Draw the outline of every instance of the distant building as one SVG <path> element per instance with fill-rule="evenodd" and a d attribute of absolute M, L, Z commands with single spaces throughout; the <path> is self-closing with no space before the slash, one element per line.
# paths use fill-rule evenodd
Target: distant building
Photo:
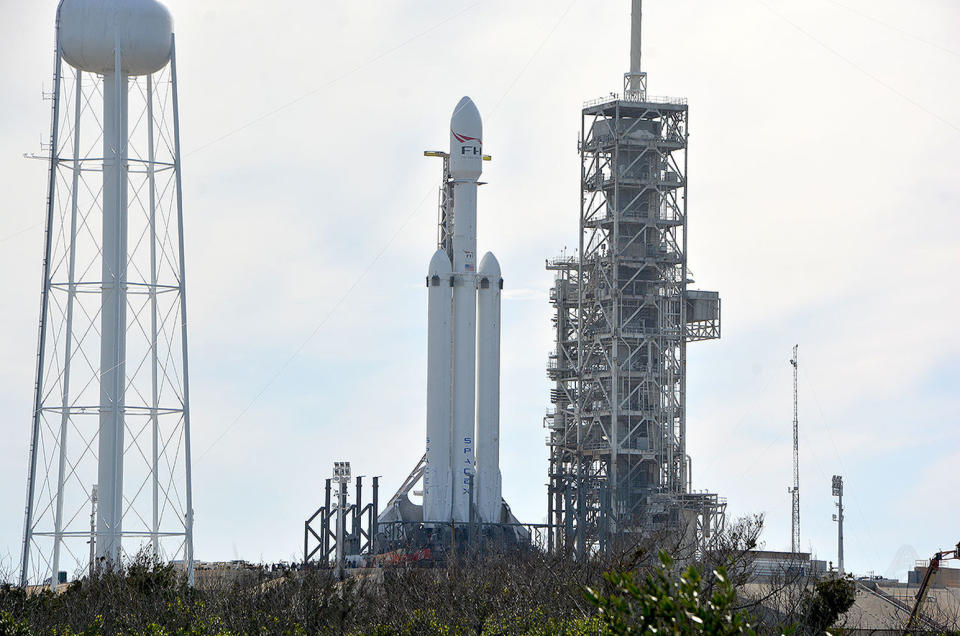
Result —
<path fill-rule="evenodd" d="M 781 578 L 787 576 L 823 576 L 827 571 L 827 565 L 825 561 L 811 559 L 811 553 L 800 553 L 760 550 L 749 552 L 752 559 L 749 568 L 754 577 L 761 579 Z"/>
<path fill-rule="evenodd" d="M 940 566 L 937 572 L 934 574 L 930 584 L 934 586 L 953 588 L 960 588 L 960 568 L 951 568 Z M 912 571 L 908 571 L 908 584 L 915 585 L 920 584 L 929 565 L 929 561 L 917 561 L 916 565 Z"/>

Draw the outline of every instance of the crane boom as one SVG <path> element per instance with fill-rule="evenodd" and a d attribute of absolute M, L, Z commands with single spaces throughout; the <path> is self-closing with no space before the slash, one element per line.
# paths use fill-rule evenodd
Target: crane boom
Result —
<path fill-rule="evenodd" d="M 920 621 L 920 611 L 929 589 L 930 582 L 943 560 L 954 559 L 960 559 L 960 543 L 952 550 L 938 552 L 931 558 L 920 584 L 918 591 L 915 597 L 915 603 L 903 633 L 905 636 L 915 630 Z"/>

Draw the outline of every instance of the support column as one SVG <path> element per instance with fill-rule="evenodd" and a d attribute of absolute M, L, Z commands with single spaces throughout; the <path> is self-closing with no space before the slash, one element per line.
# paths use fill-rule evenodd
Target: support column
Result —
<path fill-rule="evenodd" d="M 192 493 L 192 457 L 190 407 L 190 395 L 187 326 L 187 303 L 185 285 L 186 280 L 182 191 L 182 174 L 177 69 L 175 36 L 171 34 L 171 51 L 170 62 L 172 89 L 176 193 L 180 279 L 179 291 L 181 330 L 181 348 L 183 371 L 183 422 L 185 473 L 186 489 L 185 550 L 188 584 L 192 586 L 195 582 L 193 537 L 194 515 Z"/>
<path fill-rule="evenodd" d="M 68 289 L 64 351 L 64 360 L 71 360 L 73 352 L 73 314 L 76 295 L 75 273 L 78 208 L 77 200 L 81 167 L 79 146 L 80 142 L 80 121 L 82 97 L 82 71 L 76 70 L 75 99 L 72 184 L 70 233 L 68 276 Z M 59 454 L 54 539 L 52 565 L 51 590 L 55 591 L 59 582 L 58 578 L 63 530 L 63 509 L 67 462 L 67 444 L 70 402 L 70 376 L 71 364 L 64 367 L 62 384 L 60 433 L 58 438 Z"/>
<path fill-rule="evenodd" d="M 159 402 L 158 381 L 159 363 L 158 356 L 157 255 L 155 157 L 153 100 L 153 77 L 148 75 L 146 82 L 148 137 L 148 186 L 150 261 L 150 319 L 151 329 L 150 333 L 151 369 L 151 467 L 152 497 L 151 542 L 154 559 L 159 558 L 159 506 L 160 490 L 159 467 L 159 421 L 158 416 Z"/>
<path fill-rule="evenodd" d="M 104 136 L 102 253 L 99 449 L 98 485 L 100 494 L 97 523 L 97 556 L 110 564 L 117 564 L 120 559 L 123 506 L 124 393 L 125 383 L 126 304 L 127 215 L 127 75 L 122 71 L 119 48 L 116 54 L 116 71 L 106 73 L 104 80 Z"/>

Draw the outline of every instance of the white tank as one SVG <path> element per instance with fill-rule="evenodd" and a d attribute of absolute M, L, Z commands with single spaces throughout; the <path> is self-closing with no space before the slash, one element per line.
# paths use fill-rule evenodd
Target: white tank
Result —
<path fill-rule="evenodd" d="M 451 335 L 452 294 L 450 283 L 452 272 L 451 263 L 445 251 L 439 249 L 430 260 L 427 279 L 428 294 L 427 409 L 426 459 L 424 477 L 423 516 L 424 522 L 448 522 L 451 517 L 451 491 L 452 487 L 451 460 Z"/>
<path fill-rule="evenodd" d="M 119 45 L 122 71 L 129 75 L 144 75 L 153 73 L 165 66 L 169 60 L 171 52 L 172 18 L 166 7 L 155 0 L 62 0 L 59 10 L 59 43 L 63 59 L 74 67 L 84 71 L 105 74 L 115 70 L 115 48 Z"/>
<path fill-rule="evenodd" d="M 487 252 L 481 261 L 478 273 L 479 281 L 477 295 L 477 387 L 476 410 L 476 504 L 481 520 L 488 523 L 501 523 L 501 475 L 499 467 L 500 399 L 500 334 L 502 278 L 499 264 L 493 253 Z"/>

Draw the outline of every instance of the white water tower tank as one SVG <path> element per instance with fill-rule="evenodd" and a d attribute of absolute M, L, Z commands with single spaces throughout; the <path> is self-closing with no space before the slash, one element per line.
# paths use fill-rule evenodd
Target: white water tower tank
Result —
<path fill-rule="evenodd" d="M 172 19 L 166 7 L 155 0 L 62 0 L 59 10 L 59 37 L 62 56 L 70 65 L 83 71 L 103 74 L 113 72 L 115 65 L 115 48 L 119 45 L 122 69 L 128 75 L 144 75 L 153 73 L 165 66 L 169 60 L 171 51 Z"/>

